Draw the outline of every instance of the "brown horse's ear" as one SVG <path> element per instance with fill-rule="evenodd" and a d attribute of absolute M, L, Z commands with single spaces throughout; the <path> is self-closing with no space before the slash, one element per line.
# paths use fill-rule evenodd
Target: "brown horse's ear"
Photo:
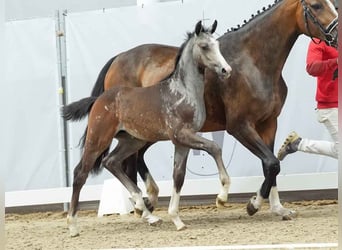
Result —
<path fill-rule="evenodd" d="M 215 20 L 211 28 L 211 34 L 212 34 L 216 31 L 217 25 L 217 20 Z"/>
<path fill-rule="evenodd" d="M 200 21 L 198 21 L 195 28 L 195 34 L 198 35 L 199 35 L 199 34 L 202 30 L 203 26 L 202 28 L 202 22 Z"/>

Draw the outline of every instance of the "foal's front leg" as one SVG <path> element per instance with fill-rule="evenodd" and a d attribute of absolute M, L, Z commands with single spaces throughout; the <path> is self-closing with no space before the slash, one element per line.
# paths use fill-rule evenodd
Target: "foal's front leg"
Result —
<path fill-rule="evenodd" d="M 186 169 L 186 164 L 188 156 L 188 155 L 190 148 L 179 145 L 175 145 L 174 162 L 173 178 L 174 184 L 173 190 L 170 201 L 169 206 L 168 212 L 178 231 L 183 229 L 187 227 L 185 225 L 182 221 L 179 216 L 179 205 L 181 188 L 182 188 L 184 181 Z"/>
<path fill-rule="evenodd" d="M 222 151 L 220 147 L 214 142 L 200 136 L 188 129 L 184 129 L 179 132 L 176 140 L 181 144 L 190 148 L 201 150 L 203 150 L 210 154 L 214 159 L 216 163 L 218 170 L 221 186 L 221 188 L 216 200 L 216 205 L 218 208 L 223 207 L 228 200 L 228 196 L 230 185 L 230 178 L 225 168 L 222 157 Z"/>

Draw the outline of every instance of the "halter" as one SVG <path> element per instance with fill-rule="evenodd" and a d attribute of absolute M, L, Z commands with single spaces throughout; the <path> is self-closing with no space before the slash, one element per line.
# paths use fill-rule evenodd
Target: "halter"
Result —
<path fill-rule="evenodd" d="M 314 25 L 318 26 L 321 32 L 324 34 L 325 38 L 325 42 L 330 46 L 335 43 L 336 45 L 337 43 L 337 33 L 334 35 L 332 34 L 333 30 L 337 28 L 338 24 L 338 17 L 336 17 L 325 29 L 323 26 L 317 19 L 313 14 L 305 1 L 306 0 L 301 0 L 301 3 L 303 7 L 305 20 L 305 25 L 310 37 L 313 42 L 317 44 L 321 42 L 317 42 L 314 40 L 308 24 L 308 17 L 310 18 Z"/>

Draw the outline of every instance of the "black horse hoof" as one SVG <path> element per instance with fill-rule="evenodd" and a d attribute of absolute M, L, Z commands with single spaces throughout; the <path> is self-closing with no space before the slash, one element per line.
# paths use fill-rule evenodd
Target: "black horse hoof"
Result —
<path fill-rule="evenodd" d="M 144 203 L 147 209 L 152 213 L 154 211 L 154 207 L 152 205 L 150 201 L 147 197 L 145 197 L 143 198 L 144 202 Z"/>
<path fill-rule="evenodd" d="M 258 209 L 254 207 L 254 206 L 251 201 L 252 200 L 250 200 L 247 205 L 247 209 L 246 207 L 248 215 L 252 216 L 253 215 L 258 211 Z"/>

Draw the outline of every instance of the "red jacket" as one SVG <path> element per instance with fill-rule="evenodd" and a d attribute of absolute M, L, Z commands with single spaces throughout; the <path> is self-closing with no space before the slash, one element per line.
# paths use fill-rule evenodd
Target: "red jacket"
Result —
<path fill-rule="evenodd" d="M 334 48 L 327 45 L 323 41 L 316 45 L 312 40 L 309 45 L 307 56 L 307 64 L 306 69 L 309 74 L 313 76 L 317 77 L 317 85 L 316 94 L 317 108 L 321 109 L 328 108 L 333 108 L 338 107 L 338 78 L 333 79 L 334 72 L 338 67 L 337 59 L 338 57 L 338 51 Z"/>

